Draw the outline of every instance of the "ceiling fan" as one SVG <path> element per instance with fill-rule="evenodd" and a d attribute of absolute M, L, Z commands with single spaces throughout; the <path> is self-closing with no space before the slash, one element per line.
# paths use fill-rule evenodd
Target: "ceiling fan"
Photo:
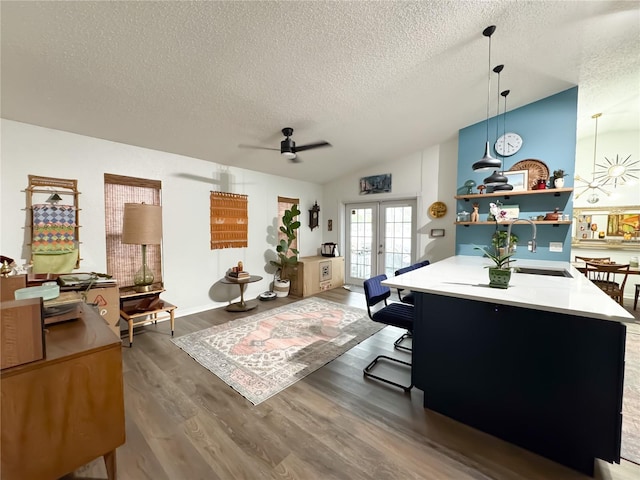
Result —
<path fill-rule="evenodd" d="M 331 144 L 325 141 L 321 141 L 309 144 L 297 146 L 291 137 L 293 133 L 293 128 L 289 127 L 282 128 L 282 133 L 286 138 L 280 142 L 280 154 L 294 163 L 300 163 L 301 161 L 297 154 L 299 152 L 323 147 L 332 146 Z M 262 149 L 271 150 L 278 150 L 277 148 L 273 148 L 249 145 L 240 144 L 239 147 L 242 148 Z"/>

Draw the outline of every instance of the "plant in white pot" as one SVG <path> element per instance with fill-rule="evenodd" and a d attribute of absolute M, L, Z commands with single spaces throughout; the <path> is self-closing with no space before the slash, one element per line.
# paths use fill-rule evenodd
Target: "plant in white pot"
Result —
<path fill-rule="evenodd" d="M 269 262 L 278 269 L 274 279 L 274 291 L 278 297 L 286 297 L 289 293 L 291 281 L 295 274 L 295 268 L 298 262 L 298 255 L 299 251 L 291 246 L 297 238 L 297 230 L 301 224 L 296 218 L 301 212 L 295 203 L 291 208 L 285 211 L 282 220 L 282 225 L 279 229 L 285 235 L 286 239 L 281 239 L 276 248 L 278 258 L 277 262 L 273 260 Z"/>
<path fill-rule="evenodd" d="M 558 169 L 553 172 L 553 183 L 555 188 L 563 188 L 564 186 L 564 177 L 568 175 L 562 169 Z"/>

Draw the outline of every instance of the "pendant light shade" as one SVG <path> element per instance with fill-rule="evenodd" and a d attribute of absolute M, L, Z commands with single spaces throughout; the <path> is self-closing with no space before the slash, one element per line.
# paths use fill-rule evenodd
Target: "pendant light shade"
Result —
<path fill-rule="evenodd" d="M 509 191 L 513 190 L 513 185 L 508 183 L 508 178 L 504 174 L 504 156 L 502 162 L 502 171 L 501 175 L 504 179 L 504 182 L 494 186 L 493 190 L 494 192 L 499 191 Z M 507 134 L 506 133 L 506 124 L 507 102 L 506 104 L 507 97 L 511 90 L 505 90 L 499 94 L 504 97 L 504 103 L 503 126 L 503 135 Z"/>
<path fill-rule="evenodd" d="M 487 187 L 493 187 L 495 192 L 495 187 L 509 183 L 507 177 L 502 174 L 499 170 L 494 170 L 493 174 L 486 178 L 485 178 L 483 183 Z M 499 102 L 500 94 L 499 95 L 500 88 L 500 75 L 505 65 L 498 65 L 493 68 L 493 72 L 497 74 L 498 78 L 497 83 L 497 89 L 498 95 L 497 99 L 496 122 L 496 139 L 499 134 L 499 126 L 498 119 L 499 121 L 500 101 Z M 504 164 L 499 158 L 497 159 L 500 163 L 500 168 Z"/>
<path fill-rule="evenodd" d="M 496 27 L 494 26 L 488 26 L 482 33 L 484 36 L 489 38 L 489 56 L 487 103 L 486 128 L 486 142 L 483 157 L 478 161 L 474 163 L 472 167 L 473 171 L 487 171 L 500 168 L 501 162 L 490 155 L 489 132 L 489 110 L 491 78 L 491 37 L 495 31 Z"/>

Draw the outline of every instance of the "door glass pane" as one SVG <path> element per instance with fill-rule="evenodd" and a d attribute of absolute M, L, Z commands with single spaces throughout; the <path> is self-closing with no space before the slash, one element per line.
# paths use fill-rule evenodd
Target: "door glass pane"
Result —
<path fill-rule="evenodd" d="M 395 271 L 412 263 L 412 233 L 413 229 L 412 222 L 412 207 L 404 205 L 402 206 L 385 206 L 385 238 L 383 244 L 385 265 L 384 266 L 384 273 L 389 277 L 395 276 Z"/>
<path fill-rule="evenodd" d="M 366 279 L 371 277 L 372 267 L 372 235 L 373 229 L 371 224 L 373 216 L 372 207 L 359 207 L 351 209 L 349 219 L 350 223 L 349 252 L 350 266 L 349 276 L 353 279 Z"/>

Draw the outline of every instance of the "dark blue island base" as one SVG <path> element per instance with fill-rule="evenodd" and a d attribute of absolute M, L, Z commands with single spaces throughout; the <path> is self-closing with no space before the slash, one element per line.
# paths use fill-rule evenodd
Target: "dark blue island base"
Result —
<path fill-rule="evenodd" d="M 620 456 L 626 325 L 619 322 L 609 321 L 424 293 L 416 293 L 416 319 L 414 327 L 412 376 L 415 386 L 424 391 L 424 407 L 510 442 L 593 477 L 595 458 L 619 464 Z"/>

